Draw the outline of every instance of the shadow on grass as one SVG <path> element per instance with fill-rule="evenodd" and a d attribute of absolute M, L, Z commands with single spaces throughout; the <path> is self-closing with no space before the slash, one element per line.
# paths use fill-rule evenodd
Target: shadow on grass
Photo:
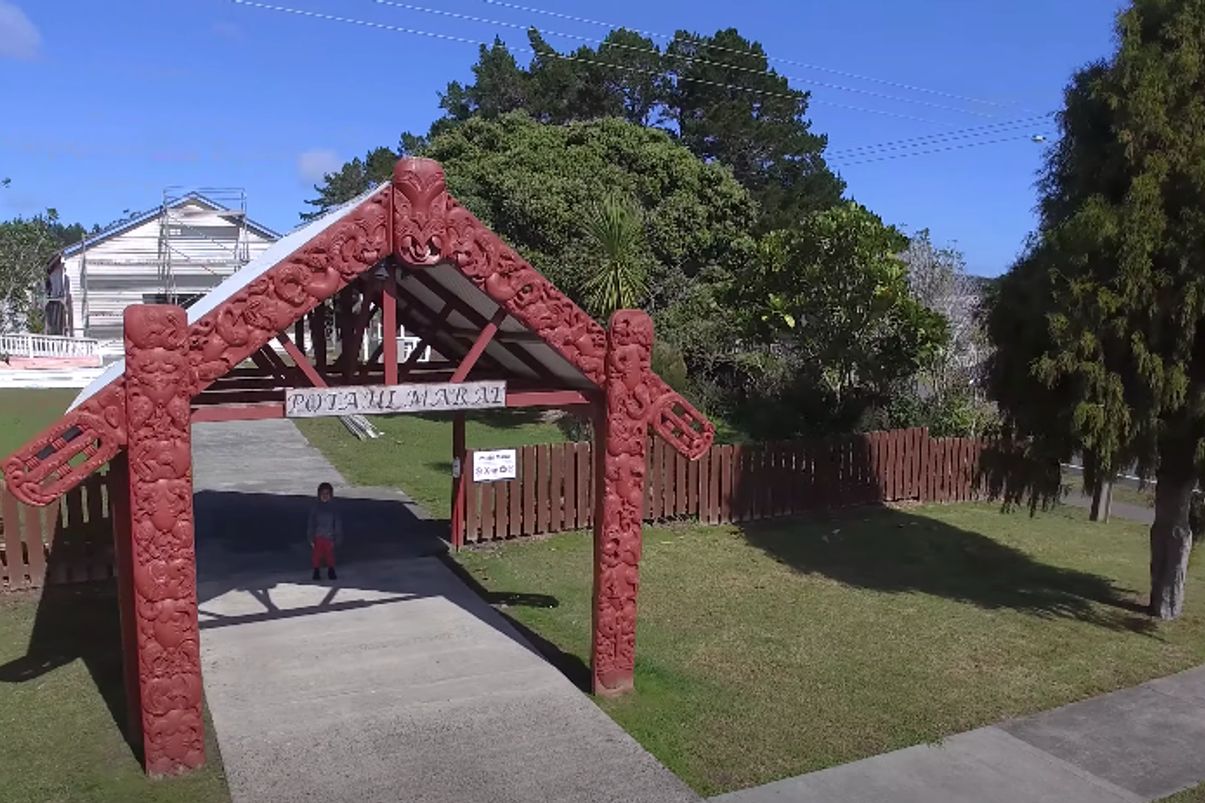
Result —
<path fill-rule="evenodd" d="M 48 587 L 42 590 L 26 654 L 0 666 L 0 683 L 23 683 L 35 680 L 78 659 L 83 661 L 116 724 L 136 758 L 141 762 L 141 745 L 129 737 L 132 729 L 127 728 L 127 701 L 124 686 L 118 601 L 115 581 L 96 582 Z"/>
<path fill-rule="evenodd" d="M 584 694 L 592 694 L 591 674 L 589 667 L 580 657 L 566 652 L 501 609 L 495 608 L 520 635 L 529 642 L 541 656 L 557 669 Z M 483 586 L 458 562 L 446 554 L 441 554 L 440 558 L 451 572 L 482 599 L 492 605 L 535 607 L 559 607 L 559 601 L 554 597 L 545 595 L 490 591 Z"/>
<path fill-rule="evenodd" d="M 876 508 L 845 511 L 821 522 L 762 522 L 743 525 L 742 532 L 749 542 L 780 562 L 801 573 L 821 575 L 851 586 L 893 593 L 920 592 L 988 609 L 1010 609 L 1041 617 L 1073 619 L 1116 630 L 1132 631 L 1153 635 L 1156 623 L 1141 614 L 1143 608 L 1132 599 L 1133 590 L 1117 587 L 1110 579 L 1092 573 L 1048 565 L 982 534 L 900 510 Z"/>

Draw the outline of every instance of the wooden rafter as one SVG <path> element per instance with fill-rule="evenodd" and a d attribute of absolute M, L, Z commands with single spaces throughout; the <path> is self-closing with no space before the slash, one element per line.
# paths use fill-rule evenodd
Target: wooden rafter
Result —
<path fill-rule="evenodd" d="M 500 307 L 491 319 L 481 330 L 469 351 L 465 356 L 451 378 L 451 383 L 458 383 L 463 382 L 496 334 L 501 323 L 505 319 L 507 314 L 505 309 Z"/>
<path fill-rule="evenodd" d="M 407 274 L 413 277 L 429 291 L 445 303 L 450 303 L 458 313 L 479 327 L 487 326 L 488 320 L 470 304 L 449 291 L 435 279 L 422 270 L 412 270 Z M 534 372 L 536 376 L 551 383 L 556 383 L 556 379 L 543 364 L 524 349 L 507 340 L 500 340 L 499 344 Z"/>

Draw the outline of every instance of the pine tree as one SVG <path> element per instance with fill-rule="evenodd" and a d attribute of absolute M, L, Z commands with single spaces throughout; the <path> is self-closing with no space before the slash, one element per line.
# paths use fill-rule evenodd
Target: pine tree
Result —
<path fill-rule="evenodd" d="M 1028 437 L 1046 457 L 1066 458 L 1076 448 L 1090 456 L 1089 472 L 1104 477 L 1132 459 L 1140 472 L 1157 476 L 1155 520 L 1151 528 L 1151 615 L 1173 619 L 1183 611 L 1185 574 L 1192 542 L 1189 516 L 1205 428 L 1205 0 L 1135 0 L 1117 19 L 1118 50 L 1109 61 L 1088 65 L 1072 79 L 1060 119 L 1062 138 L 1050 154 L 1040 186 L 1041 227 L 1024 259 L 1006 277 L 992 311 L 990 327 L 998 350 L 992 384 L 1017 433 Z M 1029 325 L 1038 331 L 1012 339 Z"/>

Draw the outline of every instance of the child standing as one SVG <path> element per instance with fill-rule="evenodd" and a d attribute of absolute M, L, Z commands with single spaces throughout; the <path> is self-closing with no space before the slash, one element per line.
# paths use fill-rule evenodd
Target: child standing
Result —
<path fill-rule="evenodd" d="M 320 579 L 320 566 L 326 565 L 328 579 L 332 580 L 337 579 L 334 548 L 337 541 L 341 541 L 343 534 L 342 519 L 333 501 L 333 488 L 330 483 L 324 482 L 317 487 L 317 499 L 309 514 L 307 534 L 311 549 L 311 557 L 313 570 L 312 579 L 316 580 Z"/>

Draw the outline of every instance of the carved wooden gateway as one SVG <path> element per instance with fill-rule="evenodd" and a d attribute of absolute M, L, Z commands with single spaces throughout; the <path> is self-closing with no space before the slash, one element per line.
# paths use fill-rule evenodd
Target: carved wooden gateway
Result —
<path fill-rule="evenodd" d="M 558 407 L 589 411 L 596 437 L 592 675 L 595 693 L 616 694 L 632 688 L 646 447 L 652 432 L 692 459 L 709 450 L 713 426 L 651 370 L 653 323 L 643 311 L 619 310 L 604 329 L 460 205 L 447 191 L 441 167 L 430 160 L 404 159 L 397 164 L 391 183 L 287 236 L 188 310 L 170 306 L 131 306 L 125 315 L 125 357 L 88 388 L 63 418 L 13 455 L 3 466 L 8 486 L 22 502 L 47 505 L 104 465 L 128 480 L 129 494 L 113 501 L 127 699 L 149 774 L 172 774 L 204 763 L 190 444 L 190 422 L 285 417 L 287 393 L 299 387 L 396 387 L 403 381 L 413 384 L 505 383 L 504 405 Z M 400 362 L 395 335 L 402 323 L 442 357 L 420 364 L 416 354 Z M 385 337 L 367 360 L 359 354 L 365 328 L 379 317 Z M 464 456 L 464 416 L 453 418 L 453 456 Z M 458 533 L 464 493 L 454 479 L 453 534 Z M 331 321 L 343 351 L 328 364 L 327 331 Z"/>

